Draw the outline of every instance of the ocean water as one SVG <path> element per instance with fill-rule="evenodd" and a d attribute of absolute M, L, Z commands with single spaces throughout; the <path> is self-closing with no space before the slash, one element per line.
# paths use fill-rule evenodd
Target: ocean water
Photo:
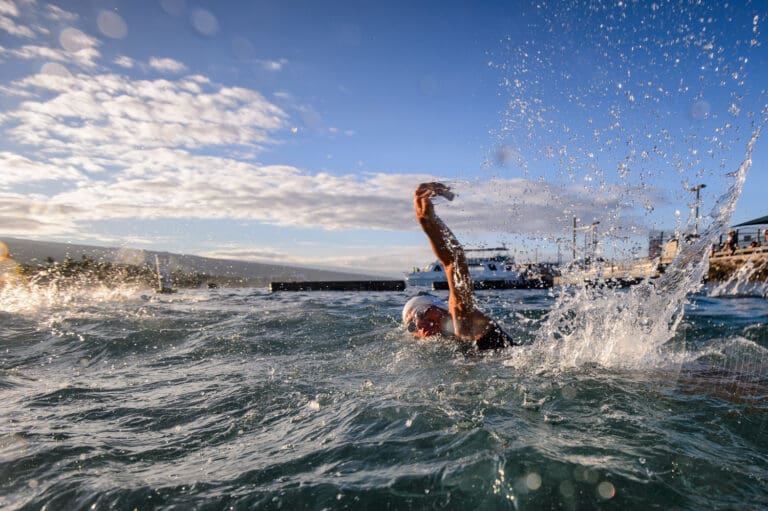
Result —
<path fill-rule="evenodd" d="M 646 314 L 623 307 L 633 291 L 615 291 L 603 299 L 610 301 L 552 336 L 552 316 L 562 309 L 558 292 L 514 290 L 478 292 L 479 303 L 525 345 L 497 353 L 476 355 L 459 352 L 449 340 L 416 341 L 399 324 L 400 308 L 411 293 L 270 293 L 264 289 L 183 290 L 175 294 L 147 296 L 137 289 L 6 292 L 0 306 L 0 481 L 0 508 L 7 510 L 370 509 L 622 509 L 768 509 L 768 308 L 764 297 L 712 297 L 704 293 L 688 296 L 665 339 L 649 339 L 631 320 L 623 333 L 597 325 L 618 324 L 606 311 L 612 307 L 626 315 Z M 654 344 L 638 358 L 636 344 Z"/>

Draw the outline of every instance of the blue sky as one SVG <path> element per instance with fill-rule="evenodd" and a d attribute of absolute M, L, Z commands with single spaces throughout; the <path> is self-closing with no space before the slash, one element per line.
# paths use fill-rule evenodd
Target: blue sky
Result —
<path fill-rule="evenodd" d="M 412 217 L 411 192 L 420 181 L 440 179 L 453 183 L 459 199 L 438 209 L 462 240 L 471 245 L 507 243 L 520 261 L 568 254 L 573 216 L 582 226 L 600 220 L 600 250 L 613 257 L 641 254 L 648 229 L 685 228 L 692 198 L 686 187 L 706 182 L 701 209 L 706 214 L 730 183 L 726 176 L 744 159 L 747 141 L 765 117 L 766 52 L 762 34 L 768 8 L 761 2 L 735 2 L 725 7 L 684 1 L 502 2 L 279 2 L 163 0 L 60 1 L 0 0 L 0 218 L 0 236 L 122 246 L 242 259 L 396 274 L 432 259 L 426 240 Z M 765 135 L 752 153 L 753 165 L 733 218 L 734 223 L 766 214 Z"/>

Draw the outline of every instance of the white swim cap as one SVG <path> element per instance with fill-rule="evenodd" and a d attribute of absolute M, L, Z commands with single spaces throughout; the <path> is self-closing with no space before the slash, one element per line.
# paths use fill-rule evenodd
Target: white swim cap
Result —
<path fill-rule="evenodd" d="M 412 311 L 418 308 L 432 306 L 440 308 L 447 311 L 448 307 L 444 301 L 434 296 L 427 294 L 414 296 L 404 305 L 402 313 L 402 320 L 404 324 L 407 318 Z"/>

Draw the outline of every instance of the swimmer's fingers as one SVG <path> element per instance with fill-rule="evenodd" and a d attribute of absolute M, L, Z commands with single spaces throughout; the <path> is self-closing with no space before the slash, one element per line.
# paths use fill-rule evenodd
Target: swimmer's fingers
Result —
<path fill-rule="evenodd" d="M 437 185 L 435 188 L 435 194 L 443 196 L 449 200 L 453 200 L 454 194 L 450 191 L 451 189 L 450 187 L 440 183 L 437 183 Z"/>
<path fill-rule="evenodd" d="M 419 199 L 427 199 L 435 195 L 432 185 L 431 187 L 432 183 L 421 183 L 415 191 L 415 197 Z"/>
<path fill-rule="evenodd" d="M 438 182 L 429 182 L 425 183 L 421 183 L 417 188 L 415 194 L 417 196 L 424 199 L 432 197 L 436 195 L 442 195 L 450 190 L 450 187 Z"/>

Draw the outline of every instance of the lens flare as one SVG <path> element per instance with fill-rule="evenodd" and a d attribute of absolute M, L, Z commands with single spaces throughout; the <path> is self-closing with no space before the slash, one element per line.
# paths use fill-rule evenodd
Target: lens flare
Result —
<path fill-rule="evenodd" d="M 127 24 L 120 15 L 112 11 L 103 10 L 99 12 L 97 19 L 97 25 L 101 33 L 106 36 L 113 39 L 122 39 L 126 37 L 128 30 Z"/>

